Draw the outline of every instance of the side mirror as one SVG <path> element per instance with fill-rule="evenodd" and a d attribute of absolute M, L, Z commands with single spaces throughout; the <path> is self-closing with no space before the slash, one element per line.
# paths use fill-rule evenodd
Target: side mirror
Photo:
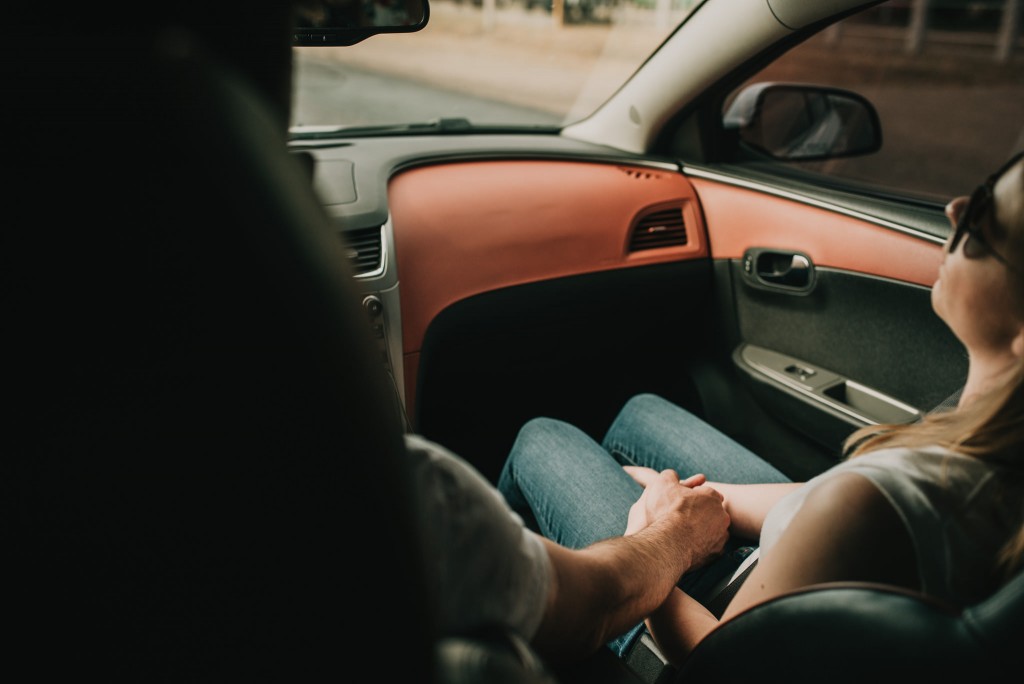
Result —
<path fill-rule="evenodd" d="M 373 35 L 384 33 L 405 33 L 418 31 L 426 26 L 429 16 L 429 0 L 299 0 L 296 4 L 293 41 L 293 46 L 345 46 L 357 43 Z"/>
<path fill-rule="evenodd" d="M 789 161 L 805 161 L 829 159 L 867 154 L 879 150 L 882 144 L 881 127 L 876 110 L 869 101 L 854 92 L 821 86 L 767 82 L 754 84 L 739 92 L 724 115 L 723 124 L 726 130 L 735 131 L 743 144 L 776 160 Z"/>

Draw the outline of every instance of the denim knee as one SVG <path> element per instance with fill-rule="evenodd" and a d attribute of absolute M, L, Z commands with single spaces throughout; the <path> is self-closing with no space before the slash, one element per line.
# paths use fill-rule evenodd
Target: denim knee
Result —
<path fill-rule="evenodd" d="M 619 414 L 620 415 L 627 415 L 634 412 L 638 412 L 645 414 L 651 411 L 666 405 L 675 406 L 660 396 L 650 393 L 641 393 L 631 397 L 624 405 Z"/>
<path fill-rule="evenodd" d="M 633 396 L 626 402 L 613 421 L 604 437 L 602 444 L 608 451 L 624 462 L 633 463 L 633 449 L 639 439 L 646 439 L 656 435 L 661 424 L 667 414 L 671 413 L 673 419 L 683 410 L 677 406 L 657 395 L 649 393 L 642 393 Z"/>
<path fill-rule="evenodd" d="M 513 505 L 518 504 L 521 498 L 518 482 L 518 473 L 524 469 L 529 470 L 531 464 L 536 458 L 545 454 L 545 450 L 542 446 L 545 438 L 558 432 L 563 424 L 559 421 L 545 417 L 537 417 L 526 422 L 520 429 L 503 466 L 498 481 L 498 488 Z"/>
<path fill-rule="evenodd" d="M 526 422 L 520 429 L 510 451 L 506 466 L 514 460 L 527 459 L 544 453 L 543 443 L 560 437 L 560 433 L 572 427 L 558 420 L 545 417 L 536 417 Z"/>

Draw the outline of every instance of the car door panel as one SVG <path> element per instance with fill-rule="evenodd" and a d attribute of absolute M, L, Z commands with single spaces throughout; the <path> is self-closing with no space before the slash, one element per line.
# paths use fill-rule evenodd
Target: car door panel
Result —
<path fill-rule="evenodd" d="M 930 289 L 942 258 L 941 242 L 930 234 L 850 212 L 817 200 L 691 176 L 705 216 L 712 257 L 725 267 L 716 269 L 718 286 L 731 294 L 733 314 L 730 342 L 734 363 L 761 408 L 838 456 L 843 439 L 858 426 L 889 421 L 908 422 L 939 403 L 962 385 L 967 363 L 958 341 L 930 308 Z M 767 287 L 757 276 L 749 251 L 766 249 L 779 254 L 805 254 L 813 271 L 813 286 L 803 290 Z"/>

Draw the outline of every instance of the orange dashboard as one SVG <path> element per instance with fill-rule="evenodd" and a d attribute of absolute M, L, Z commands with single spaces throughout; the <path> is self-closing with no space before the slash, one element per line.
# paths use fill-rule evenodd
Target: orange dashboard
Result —
<path fill-rule="evenodd" d="M 667 169 L 593 162 L 545 160 L 504 160 L 448 163 L 413 168 L 393 176 L 388 187 L 388 201 L 393 228 L 402 317 L 402 334 L 408 396 L 414 396 L 416 363 L 428 325 L 445 307 L 467 297 L 505 287 L 566 276 L 708 256 L 707 240 L 693 187 L 680 173 Z M 685 229 L 685 244 L 630 250 L 638 231 L 656 232 L 663 227 L 646 223 L 644 218 L 678 214 Z"/>

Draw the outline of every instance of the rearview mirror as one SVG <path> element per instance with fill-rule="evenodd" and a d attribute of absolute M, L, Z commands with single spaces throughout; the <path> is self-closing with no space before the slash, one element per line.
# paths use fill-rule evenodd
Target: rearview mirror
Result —
<path fill-rule="evenodd" d="M 295 28 L 293 42 L 294 46 L 329 46 L 352 45 L 376 34 L 415 32 L 425 27 L 429 17 L 429 0 L 300 0 L 296 4 Z"/>
<path fill-rule="evenodd" d="M 880 122 L 875 108 L 863 97 L 850 91 L 813 85 L 770 83 L 752 84 L 738 94 L 726 112 L 723 122 L 725 128 L 736 132 L 740 141 L 750 148 L 778 160 L 789 161 L 810 161 L 862 155 L 877 151 L 882 143 Z"/>

